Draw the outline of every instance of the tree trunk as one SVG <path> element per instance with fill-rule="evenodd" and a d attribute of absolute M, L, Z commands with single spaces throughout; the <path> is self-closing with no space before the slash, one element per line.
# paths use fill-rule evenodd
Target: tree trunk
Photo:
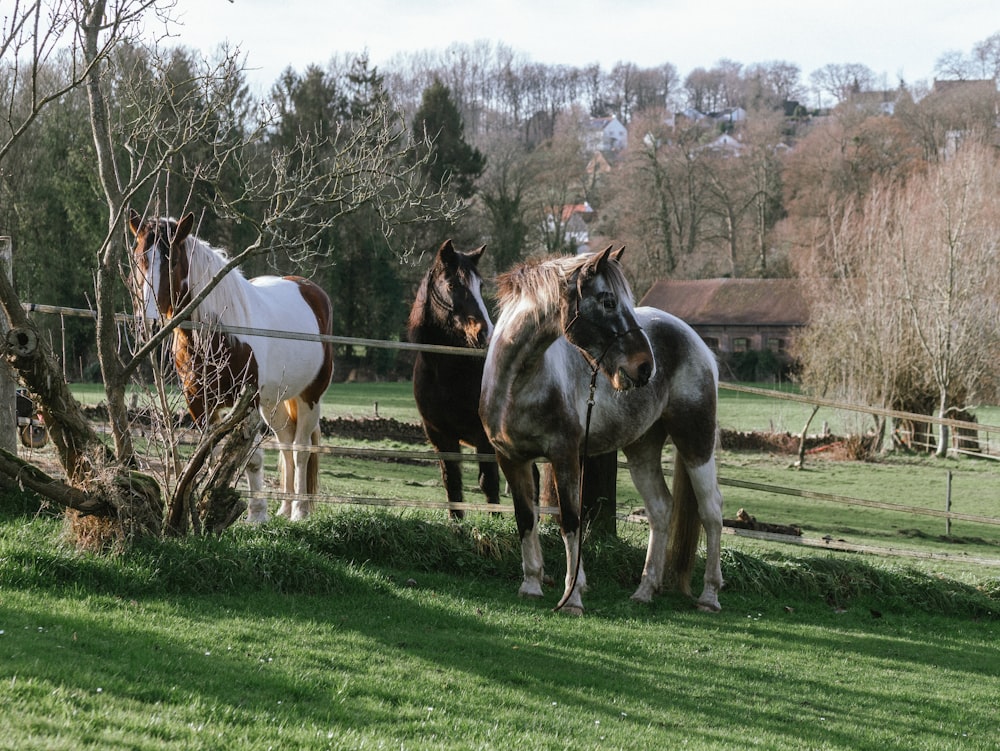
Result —
<path fill-rule="evenodd" d="M 231 487 L 259 436 L 260 419 L 254 404 L 256 391 L 251 387 L 246 389 L 227 417 L 204 435 L 182 471 L 168 506 L 166 532 L 171 535 L 181 536 L 187 533 L 190 524 L 196 533 L 219 534 L 236 521 L 246 509 L 246 504 L 235 490 Z M 216 452 L 214 467 L 205 468 Z"/>
<path fill-rule="evenodd" d="M 82 25 L 84 40 L 83 48 L 85 61 L 90 67 L 86 79 L 86 86 L 99 178 L 109 211 L 108 235 L 98 261 L 95 295 L 97 314 L 96 328 L 99 359 L 104 380 L 108 411 L 116 453 L 118 460 L 130 465 L 134 460 L 134 449 L 129 428 L 125 392 L 125 373 L 117 350 L 119 341 L 114 313 L 114 290 L 118 276 L 117 255 L 124 218 L 124 198 L 116 167 L 106 99 L 101 88 L 101 66 L 94 64 L 100 54 L 99 37 L 104 21 L 106 0 L 96 0 Z"/>
<path fill-rule="evenodd" d="M 109 457 L 103 444 L 84 414 L 80 405 L 70 391 L 52 352 L 24 311 L 13 287 L 5 275 L 0 274 L 0 303 L 11 325 L 4 344 L 4 354 L 8 362 L 17 372 L 26 387 L 38 397 L 38 402 L 61 463 L 71 483 L 78 484 L 92 476 L 95 468 L 104 466 Z"/>
<path fill-rule="evenodd" d="M 943 423 L 939 425 L 939 438 L 936 453 L 936 457 L 943 458 L 947 456 L 950 440 L 950 426 Z M 943 419 L 947 417 L 947 406 L 948 396 L 946 391 L 942 390 L 940 397 L 938 409 L 938 417 Z"/>

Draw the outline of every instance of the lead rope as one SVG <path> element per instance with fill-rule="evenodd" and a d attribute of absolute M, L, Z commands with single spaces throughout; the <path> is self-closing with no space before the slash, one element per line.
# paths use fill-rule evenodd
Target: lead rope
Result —
<path fill-rule="evenodd" d="M 596 385 L 600 364 L 610 347 L 610 343 L 602 355 L 593 365 L 587 408 L 583 446 L 583 450 L 580 459 L 580 475 L 578 491 L 579 507 L 579 525 L 577 559 L 571 585 L 552 612 L 558 612 L 563 608 L 571 595 L 576 588 L 582 559 L 583 522 L 582 503 L 585 463 L 588 456 L 588 445 L 592 414 L 595 403 Z"/>

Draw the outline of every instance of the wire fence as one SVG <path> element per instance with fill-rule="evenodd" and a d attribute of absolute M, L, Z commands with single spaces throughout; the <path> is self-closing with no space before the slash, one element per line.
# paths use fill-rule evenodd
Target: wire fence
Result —
<path fill-rule="evenodd" d="M 720 389 L 826 408 L 928 424 L 942 425 L 986 435 L 979 445 L 987 449 L 973 452 L 950 447 L 949 452 L 966 453 L 996 459 L 989 451 L 992 435 L 1000 435 L 1000 426 L 914 413 L 726 382 L 721 382 Z M 873 508 L 911 515 L 920 515 L 990 525 L 1000 525 L 999 518 L 866 499 L 724 477 L 720 477 L 720 485 L 847 506 Z M 455 453 L 439 453 L 432 450 L 406 450 L 327 445 L 304 447 L 267 440 L 262 445 L 273 450 L 292 449 L 332 456 L 348 456 L 377 461 L 387 460 L 436 463 L 441 460 L 470 461 L 495 461 L 494 455 L 463 452 Z M 212 324 L 212 331 L 245 336 L 273 337 L 324 342 L 340 345 L 442 353 L 466 356 L 485 356 L 483 350 L 341 336 L 299 333 Z M 386 507 L 473 511 L 484 513 L 513 513 L 511 506 L 480 503 L 455 504 L 414 500 L 403 498 L 318 494 L 292 498 L 321 504 L 340 505 L 348 504 Z M 955 558 L 947 554 L 853 545 L 828 539 L 816 540 L 727 527 L 726 533 L 799 545 L 894 555 L 908 555 L 924 558 Z M 56 315 L 97 318 L 93 310 L 27 303 L 23 308 L 28 312 Z M 142 320 L 124 313 L 115 317 L 120 323 L 137 324 Z M 626 512 L 617 516 L 624 522 L 643 522 L 637 515 Z M 269 490 L 263 495 L 272 500 L 288 499 L 285 494 Z M 543 506 L 539 513 L 557 515 L 558 508 Z M 1000 560 L 976 559 L 980 563 L 1000 566 Z M 200 328 L 199 324 L 184 321 L 180 326 L 189 329 Z M 619 462 L 619 467 L 627 467 L 626 462 Z M 961 556 L 962 560 L 973 560 L 966 556 Z"/>

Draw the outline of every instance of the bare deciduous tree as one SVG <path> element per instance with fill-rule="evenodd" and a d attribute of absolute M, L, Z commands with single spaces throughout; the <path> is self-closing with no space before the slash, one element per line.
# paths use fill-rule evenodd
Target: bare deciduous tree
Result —
<path fill-rule="evenodd" d="M 860 402 L 888 408 L 913 407 L 926 401 L 924 394 L 936 395 L 936 415 L 945 419 L 950 408 L 966 408 L 970 399 L 996 399 L 995 363 L 1000 343 L 997 312 L 1000 307 L 1000 276 L 996 261 L 998 245 L 994 229 L 1000 213 L 1000 203 L 993 188 L 1000 177 L 1000 164 L 991 150 L 970 142 L 952 159 L 939 164 L 905 184 L 881 183 L 864 199 L 842 212 L 833 212 L 828 246 L 812 269 L 814 305 L 807 334 L 799 342 L 804 382 L 816 390 L 826 389 Z M 949 449 L 948 427 L 942 424 L 937 446 L 939 456 Z"/>
<path fill-rule="evenodd" d="M 58 504 L 128 522 L 126 534 L 160 533 L 164 505 L 159 486 L 148 477 L 132 470 L 135 455 L 125 394 L 126 383 L 188 317 L 223 274 L 257 254 L 281 251 L 285 257 L 300 259 L 329 251 L 316 243 L 331 224 L 365 206 L 387 237 L 398 222 L 420 220 L 453 210 L 419 180 L 420 160 L 409 158 L 409 135 L 400 118 L 385 104 L 321 139 L 305 133 L 290 147 L 269 148 L 265 139 L 271 116 L 264 110 L 248 128 L 234 128 L 225 110 L 239 81 L 240 64 L 235 53 L 205 65 L 180 87 L 168 83 L 169 58 L 139 37 L 139 23 L 151 15 L 169 25 L 173 0 L 80 0 L 18 5 L 0 44 L 3 53 L 35 50 L 10 86 L 38 86 L 45 65 L 63 37 L 73 39 L 73 76 L 49 94 L 31 99 L 32 111 L 11 120 L 9 144 L 28 133 L 34 114 L 68 88 L 86 87 L 100 183 L 107 207 L 107 232 L 99 248 L 95 287 L 98 347 L 114 443 L 107 451 L 75 401 L 50 350 L 36 335 L 11 285 L 0 279 L 0 302 L 13 330 L 5 355 L 38 398 L 69 482 L 38 483 L 38 490 Z M 124 347 L 116 313 L 122 280 L 130 275 L 125 219 L 131 203 L 146 196 L 167 196 L 170 180 L 191 184 L 198 179 L 214 186 L 223 168 L 238 170 L 240 189 L 230 193 L 217 184 L 215 212 L 253 227 L 253 241 L 233 251 L 226 269 L 167 323 L 131 348 Z M 238 462 L 229 461 L 226 471 L 213 473 L 186 504 L 193 507 L 230 479 Z M 25 470 L 24 463 L 7 453 L 0 464 L 0 473 L 13 476 Z M 140 207 L 151 212 L 184 211 L 188 205 L 166 206 L 164 200 Z M 130 47 L 144 49 L 144 65 L 133 65 L 134 57 L 116 54 Z M 192 143 L 207 145 L 194 162 L 186 157 Z M 191 473 L 182 474 L 177 486 L 189 493 Z M 214 528 L 232 519 L 232 513 L 223 513 Z M 227 426 L 238 435 L 238 420 Z"/>

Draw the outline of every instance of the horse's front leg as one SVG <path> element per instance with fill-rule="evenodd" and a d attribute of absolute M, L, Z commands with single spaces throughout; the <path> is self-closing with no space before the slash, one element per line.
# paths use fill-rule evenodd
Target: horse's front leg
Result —
<path fill-rule="evenodd" d="M 439 464 L 442 481 L 445 488 L 448 504 L 460 504 L 464 502 L 464 495 L 462 485 L 461 463 L 454 459 L 445 459 L 441 458 Z M 461 449 L 459 441 L 455 438 L 426 426 L 425 431 L 431 443 L 439 454 L 458 454 Z M 464 518 L 464 511 L 457 508 L 449 508 L 449 518 L 456 520 Z"/>
<path fill-rule="evenodd" d="M 288 519 L 292 519 L 292 502 L 295 497 L 295 461 L 292 457 L 292 452 L 282 449 L 278 453 L 278 472 L 281 482 L 281 504 L 278 508 L 278 515 Z M 284 437 L 279 433 L 274 434 L 279 443 L 291 443 L 294 437 Z"/>
<path fill-rule="evenodd" d="M 516 521 L 521 542 L 523 579 L 518 594 L 527 597 L 541 597 L 544 573 L 543 558 L 538 533 L 538 520 L 536 502 L 536 487 L 533 471 L 533 464 L 529 462 L 516 462 L 497 452 L 498 463 L 506 478 L 512 493 Z"/>
<path fill-rule="evenodd" d="M 575 615 L 581 615 L 584 610 L 581 594 L 586 588 L 586 578 L 582 561 L 581 549 L 582 529 L 580 494 L 580 472 L 579 457 L 575 451 L 560 457 L 550 457 L 551 465 L 560 515 L 560 525 L 566 551 L 567 564 L 564 594 L 557 607 L 564 612 Z"/>

